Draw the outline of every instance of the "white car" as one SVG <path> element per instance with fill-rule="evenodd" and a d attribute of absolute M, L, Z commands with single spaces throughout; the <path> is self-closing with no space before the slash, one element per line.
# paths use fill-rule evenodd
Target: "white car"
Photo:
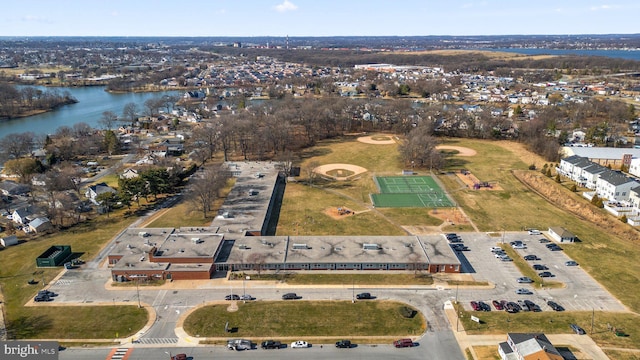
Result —
<path fill-rule="evenodd" d="M 539 235 L 543 234 L 538 230 L 536 229 L 532 229 L 528 231 L 528 234 L 531 235 Z"/>
<path fill-rule="evenodd" d="M 291 348 L 307 348 L 311 345 L 305 341 L 296 341 L 291 343 Z"/>
<path fill-rule="evenodd" d="M 498 252 L 502 251 L 502 248 L 494 246 L 495 247 L 492 247 L 490 248 L 491 252 Z"/>

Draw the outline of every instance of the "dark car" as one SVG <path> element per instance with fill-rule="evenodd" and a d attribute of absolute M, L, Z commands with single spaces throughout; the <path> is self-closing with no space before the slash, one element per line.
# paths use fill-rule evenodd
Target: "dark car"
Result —
<path fill-rule="evenodd" d="M 456 251 L 469 251 L 469 248 L 466 246 L 460 243 L 455 243 L 457 244 L 452 244 L 450 245 L 453 250 Z"/>
<path fill-rule="evenodd" d="M 58 296 L 58 294 L 52 291 L 48 290 L 40 290 L 39 292 L 38 290 L 38 295 L 45 295 L 50 297 L 54 297 Z"/>
<path fill-rule="evenodd" d="M 352 346 L 351 341 L 349 340 L 340 340 L 335 343 L 335 346 L 338 348 L 351 348 Z"/>
<path fill-rule="evenodd" d="M 524 300 L 525 305 L 528 309 L 529 311 L 534 312 L 540 312 L 541 310 L 541 309 L 538 305 L 533 302 L 529 300 Z"/>
<path fill-rule="evenodd" d="M 283 300 L 292 300 L 297 299 L 299 298 L 297 294 L 295 293 L 285 293 L 287 294 L 283 294 L 282 297 Z"/>
<path fill-rule="evenodd" d="M 534 264 L 533 267 L 534 270 L 547 270 L 548 268 L 547 266 L 540 264 Z"/>
<path fill-rule="evenodd" d="M 545 238 L 541 238 L 540 240 L 539 238 L 539 243 L 548 243 L 551 241 Z"/>
<path fill-rule="evenodd" d="M 576 324 L 570 324 L 571 329 L 577 334 L 579 335 L 583 335 L 586 334 L 586 331 Z"/>
<path fill-rule="evenodd" d="M 482 301 L 479 301 L 478 304 L 480 311 L 491 311 L 491 307 L 486 303 Z"/>
<path fill-rule="evenodd" d="M 54 300 L 50 297 L 46 295 L 39 295 L 41 294 L 34 296 L 34 301 L 37 302 L 42 302 L 51 301 Z"/>
<path fill-rule="evenodd" d="M 374 298 L 370 293 L 366 292 L 364 293 L 360 293 L 356 295 L 356 299 L 372 299 Z"/>
<path fill-rule="evenodd" d="M 539 276 L 543 278 L 548 277 L 552 277 L 554 276 L 551 272 L 547 271 L 545 271 L 540 273 L 539 272 Z"/>
<path fill-rule="evenodd" d="M 282 348 L 282 343 L 279 341 L 270 340 L 266 340 L 261 343 L 261 348 L 264 349 L 278 349 Z"/>
<path fill-rule="evenodd" d="M 470 304 L 474 311 L 480 311 L 480 307 L 478 303 L 479 302 L 473 301 L 471 301 Z"/>
<path fill-rule="evenodd" d="M 497 300 L 493 300 L 492 303 L 494 306 L 496 310 L 503 310 L 504 308 L 503 302 L 507 303 L 505 302 L 507 301 L 499 301 Z"/>
<path fill-rule="evenodd" d="M 240 296 L 236 294 L 225 295 L 225 300 L 240 300 Z"/>
<path fill-rule="evenodd" d="M 547 304 L 549 306 L 555 311 L 564 311 L 564 308 L 560 305 L 557 303 L 553 301 L 548 301 Z"/>
<path fill-rule="evenodd" d="M 526 255 L 525 257 L 524 255 L 524 260 L 531 261 L 536 260 L 540 260 L 540 258 L 539 258 L 535 255 Z"/>
<path fill-rule="evenodd" d="M 504 307 L 505 311 L 506 311 L 509 313 L 516 313 L 520 311 L 521 309 L 519 305 L 517 303 L 513 302 L 507 302 L 507 303 Z"/>

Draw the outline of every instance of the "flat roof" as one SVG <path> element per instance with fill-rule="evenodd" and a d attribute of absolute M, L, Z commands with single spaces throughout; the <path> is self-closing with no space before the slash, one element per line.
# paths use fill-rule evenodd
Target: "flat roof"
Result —
<path fill-rule="evenodd" d="M 620 148 L 598 147 L 568 147 L 566 146 L 561 149 L 566 156 L 576 155 L 590 159 L 599 159 L 622 160 L 623 154 L 631 154 L 634 159 L 640 157 L 640 149 L 630 148 Z"/>
<path fill-rule="evenodd" d="M 227 234 L 227 238 L 234 238 L 239 237 L 247 230 L 261 230 L 266 218 L 271 197 L 274 191 L 280 169 L 280 164 L 273 162 L 241 161 L 239 162 L 226 162 L 225 167 L 232 172 L 236 181 L 234 186 L 226 198 L 218 214 L 211 223 L 211 227 L 218 227 L 220 232 Z"/>
<path fill-rule="evenodd" d="M 228 257 L 223 263 L 334 263 L 410 263 L 449 264 L 460 264 L 459 260 L 444 238 L 438 234 L 431 236 L 281 236 L 257 237 L 249 236 L 241 238 L 235 240 Z"/>

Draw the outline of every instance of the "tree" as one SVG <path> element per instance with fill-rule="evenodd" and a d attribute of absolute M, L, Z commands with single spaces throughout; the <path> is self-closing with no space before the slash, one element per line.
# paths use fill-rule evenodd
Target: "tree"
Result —
<path fill-rule="evenodd" d="M 137 119 L 138 114 L 138 109 L 136 103 L 130 102 L 132 103 L 128 103 L 124 106 L 122 115 L 123 119 L 127 120 L 129 123 L 133 125 Z"/>
<path fill-rule="evenodd" d="M 118 118 L 116 114 L 111 111 L 104 111 L 101 117 L 98 121 L 98 123 L 102 125 L 104 129 L 108 130 L 112 130 L 115 126 L 118 120 Z"/>
<path fill-rule="evenodd" d="M 103 208 L 106 212 L 107 213 L 107 217 L 109 217 L 109 213 L 112 207 L 115 203 L 117 199 L 117 195 L 115 193 L 108 191 L 106 191 L 96 196 L 96 200 Z"/>
<path fill-rule="evenodd" d="M 44 172 L 44 167 L 40 161 L 36 159 L 30 158 L 18 158 L 20 159 L 9 160 L 5 162 L 5 172 L 17 175 L 22 183 L 29 183 L 33 175 L 33 174 L 40 173 Z"/>
<path fill-rule="evenodd" d="M 104 133 L 104 147 L 107 151 L 110 157 L 114 152 L 119 151 L 120 147 L 120 142 L 115 134 L 112 130 L 106 130 Z"/>
<path fill-rule="evenodd" d="M 203 218 L 207 218 L 207 213 L 210 212 L 213 205 L 214 200 L 217 199 L 219 192 L 226 184 L 231 175 L 229 172 L 219 169 L 206 169 L 200 176 L 195 178 L 189 187 L 190 199 L 203 214 Z"/>
<path fill-rule="evenodd" d="M 436 149 L 437 143 L 437 139 L 431 135 L 431 129 L 426 125 L 421 124 L 411 130 L 404 142 L 399 147 L 400 152 L 406 164 L 411 164 L 420 167 L 428 167 L 431 169 L 439 169 L 443 164 L 443 159 L 441 153 Z"/>
<path fill-rule="evenodd" d="M 320 166 L 319 162 L 315 160 L 311 160 L 305 167 L 305 170 L 307 174 L 307 180 L 309 185 L 313 185 L 313 183 L 318 174 L 315 170 L 316 168 Z"/>

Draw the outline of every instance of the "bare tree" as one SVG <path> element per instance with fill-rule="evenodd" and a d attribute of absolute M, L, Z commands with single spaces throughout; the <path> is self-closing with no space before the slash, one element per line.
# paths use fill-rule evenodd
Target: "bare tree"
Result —
<path fill-rule="evenodd" d="M 115 126 L 117 124 L 118 118 L 116 114 L 111 111 L 104 111 L 101 117 L 98 121 L 98 123 L 102 125 L 106 130 L 112 130 Z"/>
<path fill-rule="evenodd" d="M 136 103 L 131 102 L 126 104 L 123 109 L 123 119 L 127 120 L 130 124 L 132 124 L 136 121 L 138 114 L 138 109 Z"/>
<path fill-rule="evenodd" d="M 196 207 L 203 213 L 203 217 L 206 218 L 208 213 L 212 210 L 213 203 L 218 196 L 220 190 L 226 185 L 227 181 L 230 177 L 230 173 L 228 171 L 220 169 L 206 169 L 199 177 L 194 179 L 192 184 L 189 186 L 190 198 Z"/>

